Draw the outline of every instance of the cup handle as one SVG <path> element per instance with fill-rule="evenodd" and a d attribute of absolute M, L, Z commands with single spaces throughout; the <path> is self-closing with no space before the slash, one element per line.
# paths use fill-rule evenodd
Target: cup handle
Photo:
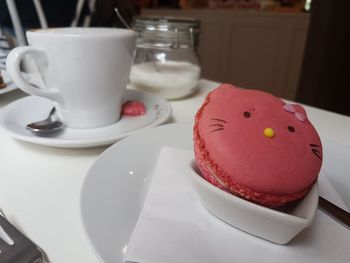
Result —
<path fill-rule="evenodd" d="M 20 64 L 24 57 L 24 56 L 29 55 L 34 57 L 36 62 L 40 68 L 48 66 L 48 60 L 46 55 L 44 51 L 38 48 L 29 46 L 21 46 L 23 47 L 18 47 L 12 50 L 7 57 L 6 63 L 6 67 L 9 74 L 14 83 L 21 89 L 29 94 L 38 96 L 45 97 L 52 100 L 62 104 L 63 102 L 62 97 L 57 90 L 50 88 L 44 87 L 46 88 L 38 88 L 34 86 L 27 81 L 25 79 L 22 75 L 20 69 Z"/>

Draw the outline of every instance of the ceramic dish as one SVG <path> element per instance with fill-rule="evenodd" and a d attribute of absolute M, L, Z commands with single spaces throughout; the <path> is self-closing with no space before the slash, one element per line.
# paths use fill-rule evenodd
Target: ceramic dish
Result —
<path fill-rule="evenodd" d="M 234 195 L 230 194 L 211 184 L 200 175 L 194 161 L 191 164 L 190 173 L 195 186 L 204 206 L 214 215 L 224 221 L 237 228 L 264 239 L 280 244 L 286 244 L 302 230 L 311 225 L 316 213 L 318 205 L 318 187 L 316 183 L 307 195 L 293 210 L 286 213 L 261 206 L 238 197 Z"/>

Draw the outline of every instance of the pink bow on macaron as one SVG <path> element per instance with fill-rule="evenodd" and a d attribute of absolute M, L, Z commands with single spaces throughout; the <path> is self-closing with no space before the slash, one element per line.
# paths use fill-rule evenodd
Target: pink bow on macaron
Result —
<path fill-rule="evenodd" d="M 303 109 L 302 108 L 301 106 L 294 104 L 294 105 L 287 103 L 285 103 L 285 105 L 283 107 L 286 111 L 294 114 L 297 119 L 303 122 L 308 119 L 306 115 L 305 112 L 297 110 L 299 108 Z M 296 107 L 297 106 L 299 107 Z"/>

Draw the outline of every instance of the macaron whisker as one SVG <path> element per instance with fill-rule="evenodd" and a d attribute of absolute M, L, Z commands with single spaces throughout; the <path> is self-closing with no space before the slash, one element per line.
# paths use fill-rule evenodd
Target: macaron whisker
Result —
<path fill-rule="evenodd" d="M 219 121 L 224 123 L 228 123 L 226 121 L 221 119 L 215 118 L 211 118 L 211 120 L 215 121 Z"/>
<path fill-rule="evenodd" d="M 214 126 L 222 127 L 223 129 L 224 125 L 222 124 L 212 124 L 208 126 L 212 127 L 216 127 Z"/>
<path fill-rule="evenodd" d="M 211 131 L 209 132 L 212 133 L 218 131 L 224 130 L 223 126 L 222 128 L 218 128 Z"/>
<path fill-rule="evenodd" d="M 310 147 L 320 147 L 320 145 L 314 144 L 309 144 Z"/>
<path fill-rule="evenodd" d="M 317 156 L 321 161 L 322 159 L 320 155 L 320 152 L 316 149 L 312 149 L 313 154 Z"/>

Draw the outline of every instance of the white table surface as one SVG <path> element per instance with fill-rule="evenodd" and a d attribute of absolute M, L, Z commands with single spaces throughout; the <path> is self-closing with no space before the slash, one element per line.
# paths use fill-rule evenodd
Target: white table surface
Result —
<path fill-rule="evenodd" d="M 38 145 L 13 139 L 4 130 L 0 129 L 0 207 L 5 213 L 9 220 L 42 248 L 48 254 L 50 261 L 56 263 L 71 262 L 94 263 L 98 261 L 86 238 L 80 216 L 80 195 L 85 177 L 90 167 L 107 147 L 84 149 L 64 149 Z M 309 118 L 321 135 L 339 143 L 350 146 L 350 118 L 345 116 L 314 108 L 305 106 Z M 196 111 L 203 101 L 205 94 L 219 84 L 211 81 L 201 80 L 199 92 L 188 98 L 171 102 L 173 109 L 173 115 L 170 122 L 192 122 Z M 27 95 L 19 90 L 0 95 L 0 110 L 9 103 Z"/>

